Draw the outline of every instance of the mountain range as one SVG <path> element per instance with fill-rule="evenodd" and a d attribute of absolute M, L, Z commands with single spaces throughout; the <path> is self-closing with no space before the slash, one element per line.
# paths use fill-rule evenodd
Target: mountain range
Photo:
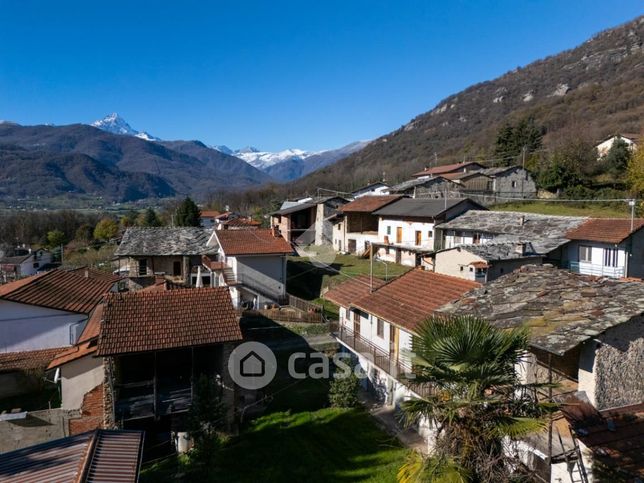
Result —
<path fill-rule="evenodd" d="M 497 133 L 504 124 L 531 118 L 545 130 L 544 150 L 559 143 L 581 138 L 595 143 L 615 133 L 642 133 L 644 114 L 644 15 L 623 25 L 601 32 L 577 47 L 515 69 L 493 80 L 482 82 L 445 98 L 432 109 L 415 117 L 403 126 L 374 140 L 361 150 L 337 162 L 291 183 L 276 196 L 312 193 L 319 187 L 350 191 L 385 174 L 389 182 L 401 181 L 431 163 L 445 164 L 465 160 L 492 160 Z"/>
<path fill-rule="evenodd" d="M 315 192 L 318 187 L 349 191 L 385 175 L 389 182 L 402 181 L 431 162 L 440 164 L 465 160 L 493 160 L 495 136 L 504 125 L 530 118 L 545 130 L 544 151 L 562 140 L 585 139 L 595 141 L 616 133 L 641 133 L 644 115 L 644 16 L 623 25 L 600 33 L 577 47 L 513 70 L 495 79 L 479 83 L 445 98 L 430 110 L 417 116 L 401 127 L 370 142 L 354 143 L 339 149 L 315 152 L 292 149 L 274 153 L 252 148 L 232 150 L 224 146 L 209 146 L 199 141 L 166 141 L 135 129 L 114 113 L 90 126 L 85 124 L 22 126 L 8 122 L 0 122 L 0 199 L 84 194 L 119 201 L 190 194 L 201 199 L 214 192 L 226 192 L 228 198 L 247 195 L 250 189 L 262 185 L 261 195 L 273 201 L 289 196 Z"/>

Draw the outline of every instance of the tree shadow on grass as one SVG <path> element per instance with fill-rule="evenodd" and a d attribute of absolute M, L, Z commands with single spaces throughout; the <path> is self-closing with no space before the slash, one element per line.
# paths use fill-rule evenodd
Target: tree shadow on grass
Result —
<path fill-rule="evenodd" d="M 403 463 L 406 452 L 395 439 L 378 429 L 367 413 L 359 409 L 347 410 L 330 408 L 312 412 L 293 413 L 288 412 L 274 413 L 258 419 L 238 437 L 232 440 L 219 456 L 218 468 L 213 473 L 212 481 L 242 482 L 292 482 L 296 481 L 319 482 L 393 482 L 398 469 Z"/>

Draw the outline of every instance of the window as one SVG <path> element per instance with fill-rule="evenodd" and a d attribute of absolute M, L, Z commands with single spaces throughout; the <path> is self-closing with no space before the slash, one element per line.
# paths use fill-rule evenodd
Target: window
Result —
<path fill-rule="evenodd" d="M 391 226 L 387 226 L 386 229 L 386 233 L 387 235 L 391 235 Z"/>
<path fill-rule="evenodd" d="M 613 248 L 604 248 L 604 266 L 613 267 L 618 267 L 618 250 Z"/>
<path fill-rule="evenodd" d="M 462 242 L 463 235 L 462 232 L 458 231 L 455 231 L 454 234 L 454 243 L 457 244 L 461 244 Z"/>
<path fill-rule="evenodd" d="M 516 181 L 512 181 L 511 184 L 512 188 L 516 188 L 517 187 L 517 183 Z"/>
<path fill-rule="evenodd" d="M 481 237 L 480 233 L 474 233 L 473 235 L 473 239 L 472 243 L 475 244 L 480 244 L 481 238 Z"/>
<path fill-rule="evenodd" d="M 588 263 L 592 262 L 592 247 L 588 246 L 580 245 L 579 248 L 579 261 L 582 262 L 588 262 Z"/>
<path fill-rule="evenodd" d="M 428 238 L 431 239 L 432 239 L 433 235 L 433 231 L 431 230 L 430 229 L 427 233 Z"/>
<path fill-rule="evenodd" d="M 422 232 L 420 231 L 415 231 L 415 245 L 417 246 L 421 245 L 422 237 Z"/>
<path fill-rule="evenodd" d="M 138 274 L 139 276 L 143 276 L 147 275 L 147 259 L 141 259 L 139 260 L 138 261 Z"/>
<path fill-rule="evenodd" d="M 381 338 L 385 337 L 384 336 L 384 322 L 382 319 L 378 318 L 377 321 L 377 336 Z"/>
<path fill-rule="evenodd" d="M 173 264 L 173 276 L 180 276 L 181 274 L 181 262 L 179 261 L 174 261 Z"/>

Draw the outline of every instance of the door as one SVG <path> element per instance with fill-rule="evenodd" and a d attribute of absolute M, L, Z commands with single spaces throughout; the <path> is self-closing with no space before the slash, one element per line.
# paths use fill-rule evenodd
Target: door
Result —
<path fill-rule="evenodd" d="M 415 245 L 420 247 L 422 239 L 421 231 L 415 231 Z"/>
<path fill-rule="evenodd" d="M 359 336 L 360 334 L 360 318 L 361 320 L 359 313 L 355 311 L 352 311 L 354 334 Z"/>
<path fill-rule="evenodd" d="M 397 327 L 390 323 L 390 356 L 393 362 L 397 362 L 398 358 L 399 335 L 399 331 Z"/>
<path fill-rule="evenodd" d="M 402 227 L 397 227 L 396 230 L 396 243 L 400 244 L 401 242 L 402 244 Z"/>
<path fill-rule="evenodd" d="M 349 239 L 348 242 L 348 251 L 351 253 L 355 253 L 356 251 L 356 240 L 354 239 Z"/>

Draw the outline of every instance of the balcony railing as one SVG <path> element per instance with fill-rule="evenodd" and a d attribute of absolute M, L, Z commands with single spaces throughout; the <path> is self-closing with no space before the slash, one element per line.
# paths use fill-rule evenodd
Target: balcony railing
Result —
<path fill-rule="evenodd" d="M 343 325 L 339 325 L 334 327 L 333 333 L 336 338 L 356 352 L 373 362 L 375 365 L 406 386 L 421 397 L 426 397 L 434 393 L 434 387 L 430 384 L 424 384 L 414 383 L 413 378 L 413 372 L 411 363 L 400 359 L 397 354 L 393 354 L 384 350 L 365 338 Z"/>
<path fill-rule="evenodd" d="M 625 269 L 623 266 L 619 267 L 614 267 L 584 262 L 569 262 L 567 267 L 571 272 L 580 274 L 616 278 L 621 278 L 625 276 Z"/>

